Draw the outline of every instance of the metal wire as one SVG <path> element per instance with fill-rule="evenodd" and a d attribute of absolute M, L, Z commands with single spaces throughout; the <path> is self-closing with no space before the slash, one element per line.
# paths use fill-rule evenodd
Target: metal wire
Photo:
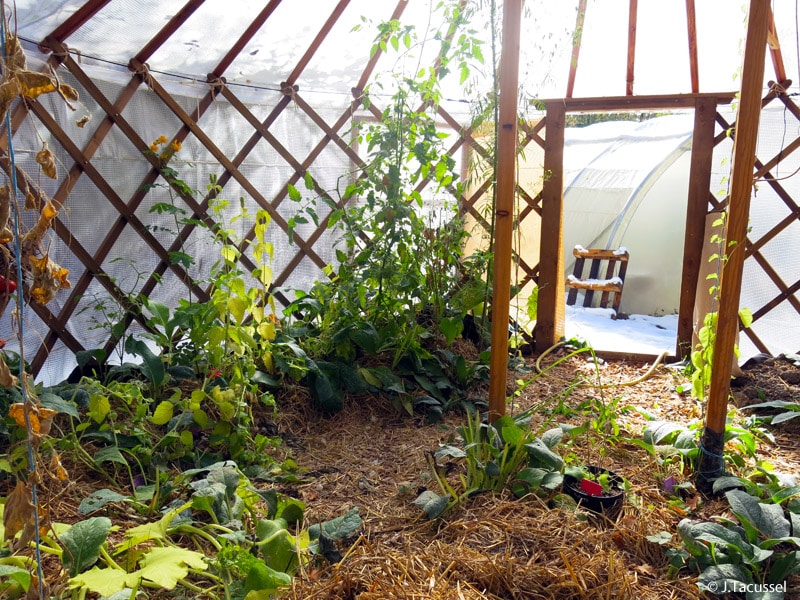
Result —
<path fill-rule="evenodd" d="M 24 350 L 22 341 L 24 337 L 24 303 L 22 295 L 23 281 L 20 236 L 21 238 L 19 209 L 17 201 L 17 188 L 16 165 L 10 116 L 7 110 L 5 117 L 5 123 L 8 140 L 8 150 L 10 162 L 11 191 L 9 200 L 13 209 L 14 227 L 14 247 L 16 258 L 16 272 L 18 285 L 16 294 L 17 324 L 20 343 L 19 350 L 19 378 L 24 411 L 26 429 L 28 434 L 26 440 L 28 465 L 31 487 L 31 501 L 33 509 L 34 531 L 34 540 L 39 598 L 44 600 L 44 580 L 42 562 L 40 530 L 35 460 L 32 441 L 29 402 L 25 372 Z M 6 9 L 5 0 L 0 0 L 0 9 L 2 13 L 0 17 L 0 48 L 2 52 L 2 57 L 6 57 Z"/>

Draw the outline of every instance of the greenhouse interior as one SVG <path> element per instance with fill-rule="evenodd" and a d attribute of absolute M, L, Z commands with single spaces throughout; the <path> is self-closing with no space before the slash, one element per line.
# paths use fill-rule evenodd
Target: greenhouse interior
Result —
<path fill-rule="evenodd" d="M 581 0 L 0 0 L 3 11 L 0 61 L 0 411 L 1 599 L 51 599 L 503 599 L 800 598 L 800 274 L 800 17 L 792 0 L 688 0 L 681 2 Z"/>

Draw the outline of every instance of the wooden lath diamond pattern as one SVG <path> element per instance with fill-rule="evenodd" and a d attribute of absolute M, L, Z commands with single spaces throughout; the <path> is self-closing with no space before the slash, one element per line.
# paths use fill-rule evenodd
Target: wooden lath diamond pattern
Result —
<path fill-rule="evenodd" d="M 133 231 L 155 257 L 156 265 L 137 291 L 147 296 L 155 290 L 164 274 L 170 274 L 200 301 L 208 298 L 210 288 L 197 285 L 182 267 L 170 260 L 170 253 L 180 250 L 198 227 L 184 224 L 167 246 L 159 241 L 136 214 L 144 204 L 148 187 L 164 181 L 162 162 L 148 150 L 148 142 L 123 113 L 139 93 L 153 93 L 179 125 L 170 139 L 197 142 L 218 164 L 217 181 L 221 188 L 239 186 L 257 206 L 270 213 L 274 226 L 286 233 L 289 229 L 284 203 L 290 187 L 310 178 L 314 193 L 341 207 L 343 201 L 329 196 L 324 184 L 314 176 L 314 167 L 324 152 L 335 152 L 350 164 L 355 178 L 364 167 L 364 158 L 348 140 L 358 112 L 364 110 L 364 91 L 372 79 L 381 51 L 370 57 L 353 87 L 353 98 L 336 118 L 326 115 L 302 89 L 302 73 L 351 0 L 338 1 L 311 43 L 283 81 L 281 92 L 264 117 L 257 117 L 223 75 L 276 9 L 282 0 L 269 0 L 208 76 L 207 89 L 191 110 L 186 110 L 166 88 L 161 76 L 150 71 L 146 62 L 202 4 L 204 0 L 189 0 L 130 61 L 131 78 L 115 98 L 106 97 L 63 42 L 108 2 L 103 0 L 89 0 L 39 46 L 49 54 L 48 66 L 68 73 L 102 112 L 87 143 L 80 148 L 44 106 L 35 100 L 17 104 L 11 116 L 11 128 L 15 133 L 27 119 L 35 119 L 51 136 L 71 162 L 51 199 L 60 208 L 82 200 L 71 197 L 80 178 L 88 178 L 106 201 L 115 207 L 117 216 L 95 250 L 91 251 L 70 233 L 68 223 L 57 219 L 55 233 L 85 268 L 71 277 L 73 288 L 61 307 L 31 306 L 45 326 L 40 347 L 30 361 L 35 372 L 39 371 L 58 340 L 74 352 L 85 349 L 68 327 L 79 308 L 81 298 L 95 281 L 127 312 L 124 323 L 147 327 L 126 294 L 102 268 L 123 232 Z M 780 292 L 762 307 L 752 307 L 756 323 L 744 333 L 763 351 L 767 350 L 754 331 L 762 317 L 785 301 L 800 315 L 800 281 L 787 281 L 767 261 L 762 248 L 782 235 L 800 219 L 800 209 L 780 182 L 770 177 L 776 165 L 800 146 L 800 137 L 785 146 L 781 154 L 756 163 L 756 176 L 766 182 L 787 206 L 789 214 L 759 239 L 747 240 L 746 254 L 772 281 Z M 150 164 L 135 192 L 124 198 L 92 162 L 99 149 L 112 133 L 121 133 Z M 200 124 L 217 101 L 226 102 L 251 129 L 247 138 L 231 157 Z M 319 246 L 326 231 L 327 217 L 316 227 L 295 236 L 290 258 L 274 278 L 275 288 L 291 283 L 292 274 L 306 261 L 321 269 L 327 265 Z M 275 191 L 267 195 L 240 170 L 260 143 L 265 143 L 287 164 L 287 174 Z M 316 141 L 304 155 L 295 155 L 271 128 L 291 109 L 315 131 Z M 447 152 L 452 156 L 467 151 L 490 163 L 492 151 L 470 127 L 465 127 L 440 105 L 437 117 L 456 134 Z M 492 224 L 478 207 L 492 192 L 492 179 L 474 182 L 468 195 L 458 198 L 461 213 L 469 216 L 488 234 Z M 517 225 L 530 224 L 540 229 L 543 202 L 541 191 L 517 187 L 518 204 Z M 173 188 L 194 219 L 212 227 L 215 223 L 210 210 L 213 191 L 200 199 Z M 537 146 L 545 148 L 546 118 L 534 123 L 520 122 L 520 151 Z M 523 255 L 514 254 L 520 276 L 516 289 L 539 283 L 540 266 Z M 800 121 L 800 108 L 776 85 L 764 99 L 764 106 L 778 98 L 792 115 Z M 38 186 L 18 167 L 20 188 L 38 198 Z M 408 2 L 399 0 L 394 7 L 387 6 L 387 19 L 400 19 Z M 8 173 L 11 167 L 4 140 L 0 145 L 0 166 Z M 372 98 L 367 107 L 373 117 L 381 116 L 380 99 Z M 724 206 L 726 201 L 709 194 L 709 205 L 713 210 Z M 242 267 L 250 271 L 256 267 L 243 252 Z M 717 114 L 718 124 L 725 130 L 732 126 Z M 119 339 L 107 339 L 106 351 L 115 347 Z M 277 299 L 285 304 L 290 300 L 276 291 Z M 252 228 L 244 236 L 247 241 L 255 235 Z M 716 143 L 726 138 L 724 133 L 717 136 Z"/>
<path fill-rule="evenodd" d="M 786 302 L 800 315 L 800 300 L 797 296 L 800 286 L 800 279 L 793 282 L 784 281 L 783 275 L 777 271 L 764 255 L 762 251 L 767 244 L 786 234 L 788 227 L 800 221 L 800 208 L 778 179 L 773 177 L 772 171 L 800 147 L 800 135 L 784 145 L 779 153 L 764 162 L 757 155 L 755 164 L 754 181 L 769 185 L 785 205 L 789 212 L 784 218 L 755 241 L 748 236 L 745 247 L 746 264 L 756 264 L 780 292 L 761 307 L 749 307 L 753 314 L 753 323 L 751 327 L 741 330 L 761 352 L 769 353 L 769 347 L 757 336 L 758 321 L 781 303 Z M 774 85 L 762 101 L 762 109 L 776 99 L 780 100 L 786 107 L 788 113 L 800 122 L 800 109 L 781 87 Z M 717 136 L 716 141 L 720 143 L 731 131 L 731 137 L 735 139 L 735 124 L 729 123 L 718 113 L 717 120 L 724 132 Z M 712 209 L 719 210 L 727 205 L 728 197 L 719 202 L 713 199 L 710 204 Z"/>
<path fill-rule="evenodd" d="M 371 57 L 353 88 L 353 99 L 337 118 L 328 122 L 303 95 L 298 83 L 305 68 L 350 1 L 338 2 L 310 45 L 282 85 L 282 94 L 266 118 L 258 119 L 224 79 L 224 72 L 272 13 L 281 0 L 271 0 L 208 76 L 208 89 L 191 111 L 185 110 L 160 81 L 160 75 L 150 72 L 146 61 L 203 2 L 191 0 L 130 61 L 131 78 L 115 99 L 106 96 L 61 42 L 103 6 L 103 2 L 88 2 L 75 16 L 40 44 L 42 50 L 50 53 L 49 65 L 64 69 L 105 114 L 94 121 L 95 128 L 89 142 L 80 149 L 44 106 L 35 101 L 18 104 L 11 125 L 15 132 L 27 118 L 36 118 L 50 133 L 73 162 L 52 199 L 58 207 L 68 206 L 79 178 L 88 177 L 106 201 L 113 205 L 118 215 L 93 253 L 72 236 L 66 223 L 58 221 L 54 231 L 83 265 L 84 272 L 72 274 L 73 287 L 63 307 L 55 315 L 49 306 L 31 306 L 48 329 L 43 335 L 41 346 L 30 361 L 34 372 L 39 372 L 58 340 L 74 353 L 85 349 L 67 329 L 91 283 L 97 280 L 112 299 L 126 310 L 125 325 L 147 326 L 126 295 L 102 268 L 120 235 L 130 227 L 158 260 L 155 268 L 137 291 L 148 296 L 168 270 L 198 301 L 208 299 L 210 289 L 199 287 L 182 267 L 170 260 L 170 253 L 180 250 L 196 228 L 192 223 L 182 227 L 168 246 L 163 246 L 136 214 L 152 185 L 165 183 L 162 161 L 150 151 L 147 142 L 122 113 L 144 87 L 153 93 L 177 120 L 180 126 L 169 139 L 182 143 L 192 138 L 220 165 L 216 180 L 221 188 L 234 181 L 261 208 L 269 212 L 274 226 L 287 233 L 290 227 L 279 209 L 288 195 L 289 187 L 310 179 L 315 193 L 341 206 L 312 175 L 314 164 L 329 147 L 343 154 L 356 171 L 364 167 L 364 160 L 345 138 L 364 99 L 363 91 L 373 74 L 381 53 L 377 52 Z M 137 189 L 129 198 L 120 197 L 112 181 L 107 180 L 92 163 L 93 157 L 112 131 L 120 131 L 151 165 Z M 217 99 L 229 103 L 253 131 L 231 159 L 199 123 Z M 274 195 L 267 197 L 239 170 L 262 139 L 288 164 L 291 173 Z M 270 128 L 290 106 L 319 131 L 319 140 L 305 156 L 295 156 Z M 305 237 L 294 231 L 291 257 L 281 271 L 274 274 L 274 288 L 288 283 L 294 271 L 306 258 L 321 271 L 327 263 L 314 248 L 327 230 L 327 217 Z M 211 228 L 215 220 L 209 212 L 213 191 L 198 199 L 174 186 L 172 192 L 190 209 L 190 221 L 201 221 Z M 460 134 L 448 152 L 453 156 L 467 144 L 487 155 L 451 115 L 441 108 L 438 114 Z M 388 18 L 399 19 L 408 3 L 399 0 Z M 240 262 L 247 271 L 256 268 L 243 252 Z M 104 346 L 109 353 L 120 341 L 111 336 Z M 285 304 L 290 301 L 277 290 L 276 298 Z M 254 236 L 253 228 L 244 237 L 243 245 Z M 7 156 L 2 156 L 2 165 L 10 169 Z M 370 103 L 370 110 L 377 110 L 376 103 Z M 429 182 L 418 184 L 421 191 Z"/>

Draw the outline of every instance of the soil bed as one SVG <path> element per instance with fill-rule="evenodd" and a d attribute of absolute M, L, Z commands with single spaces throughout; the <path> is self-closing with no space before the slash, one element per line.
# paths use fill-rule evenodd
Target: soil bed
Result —
<path fill-rule="evenodd" d="M 630 481 L 631 489 L 622 511 L 613 521 L 568 508 L 557 508 L 531 495 L 520 500 L 509 494 L 480 494 L 431 522 L 412 501 L 424 489 L 440 492 L 430 477 L 427 457 L 443 443 L 452 441 L 465 416 L 451 412 L 437 424 L 426 424 L 423 418 L 402 417 L 386 400 L 374 397 L 350 398 L 344 410 L 331 418 L 317 417 L 302 407 L 304 402 L 296 397 L 290 406 L 281 406 L 281 429 L 292 431 L 295 460 L 315 477 L 288 490 L 307 503 L 309 522 L 333 518 L 356 506 L 364 519 L 364 529 L 342 549 L 345 559 L 338 564 L 311 570 L 296 578 L 288 597 L 295 599 L 328 598 L 384 599 L 389 598 L 440 599 L 594 599 L 617 598 L 658 599 L 699 597 L 695 574 L 685 572 L 670 578 L 664 547 L 646 538 L 665 531 L 673 534 L 672 545 L 679 545 L 675 526 L 685 516 L 700 520 L 725 513 L 728 505 L 724 499 L 704 499 L 692 492 L 680 503 L 670 503 L 660 484 L 668 473 L 644 449 L 624 441 L 625 437 L 640 438 L 645 420 L 632 406 L 658 418 L 686 424 L 703 418 L 701 403 L 675 390 L 688 379 L 680 370 L 660 365 L 648 379 L 635 385 L 615 385 L 640 379 L 650 364 L 626 362 L 595 364 L 578 355 L 551 369 L 524 388 L 511 407 L 515 413 L 533 408 L 533 430 L 548 428 L 559 422 L 578 424 L 586 420 L 585 406 L 595 398 L 616 410 L 613 421 L 620 429 L 616 442 L 603 443 L 599 438 L 570 449 L 581 459 L 613 470 Z M 737 395 L 755 387 L 766 391 L 791 386 L 785 399 L 800 401 L 800 386 L 787 382 L 785 361 L 777 359 L 752 365 L 738 383 Z M 758 454 L 783 472 L 796 473 L 799 462 L 794 420 L 774 430 L 776 443 L 760 442 Z M 790 578 L 787 598 L 800 597 L 800 582 Z M 532 373 L 510 373 L 510 378 L 524 379 L 532 376 L 534 360 L 527 361 Z M 670 472 L 682 482 L 689 476 Z M 549 365 L 560 357 L 557 353 L 548 358 Z"/>

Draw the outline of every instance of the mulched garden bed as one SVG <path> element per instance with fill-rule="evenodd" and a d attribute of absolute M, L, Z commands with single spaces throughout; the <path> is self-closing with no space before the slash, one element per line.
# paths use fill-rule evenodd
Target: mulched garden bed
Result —
<path fill-rule="evenodd" d="M 702 404 L 675 389 L 688 381 L 680 369 L 659 365 L 648 379 L 635 385 L 619 385 L 639 379 L 651 366 L 643 363 L 611 362 L 598 366 L 578 355 L 535 377 L 534 360 L 527 360 L 531 373 L 509 373 L 510 380 L 536 377 L 513 403 L 515 413 L 533 408 L 532 427 L 545 429 L 559 422 L 581 423 L 587 401 L 599 398 L 616 412 L 613 421 L 622 429 L 615 441 L 598 439 L 570 449 L 581 457 L 621 474 L 632 484 L 630 496 L 614 521 L 553 504 L 531 496 L 520 500 L 509 494 L 480 494 L 431 522 L 412 502 L 423 489 L 439 490 L 430 477 L 428 457 L 441 444 L 452 441 L 465 416 L 450 412 L 440 423 L 426 424 L 423 418 L 402 417 L 387 401 L 378 397 L 350 398 L 343 412 L 329 418 L 316 417 L 300 394 L 281 407 L 281 428 L 292 432 L 293 458 L 314 477 L 287 490 L 307 502 L 309 521 L 329 519 L 358 506 L 364 521 L 363 530 L 343 546 L 344 560 L 337 564 L 307 571 L 295 579 L 289 599 L 350 598 L 364 600 L 393 598 L 424 599 L 598 599 L 617 598 L 658 599 L 699 597 L 694 573 L 668 576 L 668 560 L 661 545 L 646 538 L 664 531 L 675 533 L 677 523 L 687 515 L 698 520 L 726 513 L 725 499 L 705 499 L 691 492 L 680 503 L 670 503 L 660 484 L 666 473 L 644 449 L 624 441 L 623 437 L 640 438 L 645 420 L 639 413 L 622 409 L 630 405 L 660 418 L 685 423 L 702 418 Z M 788 398 L 800 399 L 800 389 L 781 358 L 752 365 L 738 383 L 737 395 L 755 387 L 771 394 L 773 389 L 788 389 Z M 758 454 L 784 472 L 797 473 L 799 448 L 792 421 L 774 430 L 776 443 L 761 442 Z M 787 598 L 800 597 L 800 582 L 793 578 Z M 560 358 L 555 352 L 547 364 Z"/>

